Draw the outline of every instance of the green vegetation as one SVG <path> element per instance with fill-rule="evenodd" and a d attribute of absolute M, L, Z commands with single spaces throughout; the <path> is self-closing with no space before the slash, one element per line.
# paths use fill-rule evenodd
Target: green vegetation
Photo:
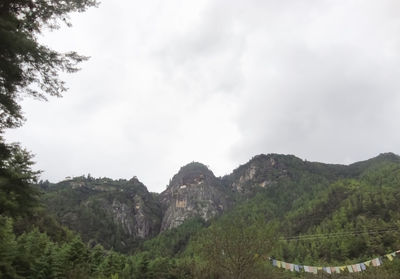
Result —
<path fill-rule="evenodd" d="M 335 180 L 331 174 L 325 179 L 326 173 L 315 171 L 287 170 L 297 179 L 282 179 L 270 187 L 257 189 L 254 194 L 235 206 L 231 211 L 207 223 L 198 218 L 188 220 L 178 227 L 136 244 L 130 255 L 108 250 L 92 241 L 82 241 L 78 235 L 60 226 L 37 206 L 30 210 L 37 217 L 28 224 L 25 218 L 2 215 L 0 225 L 0 254 L 2 259 L 0 269 L 4 278 L 25 278 L 28 274 L 33 278 L 288 278 L 294 277 L 315 278 L 312 274 L 288 272 L 271 266 L 269 257 L 299 264 L 319 266 L 331 266 L 358 263 L 397 250 L 400 245 L 400 204 L 400 163 L 378 157 L 376 164 L 372 163 L 360 170 L 341 175 Z M 58 197 L 59 210 L 64 214 L 75 207 L 63 203 L 80 197 L 87 204 L 87 196 L 102 200 L 108 195 L 134 190 L 136 194 L 143 190 L 138 182 L 121 180 L 117 181 L 80 177 L 55 185 L 42 182 L 40 189 L 47 189 L 41 200 Z M 393 262 L 386 261 L 382 267 L 369 269 L 359 274 L 332 275 L 328 278 L 397 278 L 400 271 L 400 260 L 396 257 Z M 113 243 L 110 238 L 108 245 Z"/>
<path fill-rule="evenodd" d="M 55 184 L 44 182 L 38 183 L 43 193 L 42 200 L 50 212 L 54 212 L 57 220 L 62 224 L 77 231 L 84 241 L 93 245 L 100 244 L 107 249 L 113 249 L 120 252 L 130 252 L 136 249 L 141 242 L 141 238 L 137 234 L 141 228 L 148 229 L 148 235 L 151 236 L 158 234 L 161 221 L 161 217 L 160 206 L 154 196 L 149 193 L 144 185 L 135 178 L 128 180 L 121 179 L 116 181 L 106 178 L 93 178 L 89 175 L 86 177 L 78 177 Z M 146 220 L 138 221 L 139 215 L 143 215 Z"/>

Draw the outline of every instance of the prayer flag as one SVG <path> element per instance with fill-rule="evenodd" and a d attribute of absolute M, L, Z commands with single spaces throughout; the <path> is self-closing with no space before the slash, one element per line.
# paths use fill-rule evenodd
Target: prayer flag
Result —
<path fill-rule="evenodd" d="M 348 265 L 347 268 L 350 273 L 353 273 L 353 269 L 351 265 Z"/>
<path fill-rule="evenodd" d="M 367 266 L 370 266 L 371 262 L 371 260 L 367 261 L 363 263 Z"/>
<path fill-rule="evenodd" d="M 340 274 L 340 268 L 339 267 L 335 267 L 335 269 L 336 273 Z"/>
<path fill-rule="evenodd" d="M 273 266 L 277 266 L 277 262 L 274 258 L 274 260 L 272 260 L 272 264 Z"/>
<path fill-rule="evenodd" d="M 307 272 L 311 272 L 309 270 L 309 266 L 304 266 L 304 271 Z"/>
<path fill-rule="evenodd" d="M 296 272 L 299 272 L 300 271 L 300 267 L 297 265 L 295 265 L 294 268 Z"/>
<path fill-rule="evenodd" d="M 391 261 L 393 261 L 393 256 L 390 254 L 386 254 L 388 255 L 384 255 Z"/>
<path fill-rule="evenodd" d="M 357 271 L 360 272 L 362 271 L 361 265 L 359 262 L 357 265 L 356 263 L 357 269 Z"/>
<path fill-rule="evenodd" d="M 366 266 L 365 263 L 361 263 L 360 266 L 362 271 L 366 270 Z"/>
<path fill-rule="evenodd" d="M 379 258 L 376 258 L 372 260 L 372 265 L 376 267 L 376 266 L 380 266 L 381 264 L 381 262 Z"/>
<path fill-rule="evenodd" d="M 281 266 L 281 261 L 277 261 L 277 267 L 280 268 Z"/>

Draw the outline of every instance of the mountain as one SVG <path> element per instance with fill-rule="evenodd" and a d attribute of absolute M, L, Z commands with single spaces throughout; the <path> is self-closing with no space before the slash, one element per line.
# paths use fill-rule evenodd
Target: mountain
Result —
<path fill-rule="evenodd" d="M 307 232 L 319 223 L 313 219 L 316 214 L 323 219 L 330 216 L 341 207 L 342 203 L 354 193 L 349 189 L 337 186 L 352 180 L 382 183 L 392 177 L 393 173 L 382 176 L 385 169 L 391 166 L 400 166 L 400 157 L 392 153 L 384 153 L 374 158 L 349 165 L 326 164 L 306 161 L 291 155 L 272 154 L 256 156 L 224 177 L 216 177 L 208 167 L 198 162 L 192 162 L 182 167 L 172 178 L 165 191 L 159 194 L 149 193 L 144 185 L 135 178 L 128 180 L 114 180 L 105 178 L 77 177 L 54 184 L 44 183 L 40 184 L 43 194 L 42 200 L 60 223 L 81 234 L 84 241 L 94 244 L 99 243 L 108 248 L 112 248 L 118 251 L 133 251 L 145 241 L 196 217 L 208 221 L 238 209 L 253 214 L 262 214 L 268 221 L 278 219 L 288 219 L 291 225 L 285 225 L 281 231 L 288 235 L 294 235 Z M 183 240 L 185 244 L 193 232 L 189 227 Z M 322 204 L 316 205 L 321 196 L 329 196 Z M 290 218 L 303 221 L 294 223 Z M 179 248 L 185 247 L 180 241 Z"/>
<path fill-rule="evenodd" d="M 128 180 L 114 180 L 106 178 L 96 178 L 82 176 L 66 180 L 57 184 L 41 183 L 40 186 L 43 193 L 42 199 L 49 211 L 54 213 L 57 219 L 62 224 L 75 231 L 79 232 L 83 240 L 94 245 L 98 243 L 107 248 L 113 248 L 119 251 L 129 251 L 136 247 L 141 239 L 154 236 L 159 233 L 161 222 L 161 209 L 156 197 L 147 191 L 146 187 L 136 178 Z"/>
<path fill-rule="evenodd" d="M 220 179 L 216 178 L 212 172 L 204 164 L 193 162 L 181 168 L 177 174 L 173 177 L 166 190 L 160 194 L 160 199 L 163 210 L 163 216 L 161 230 L 162 231 L 176 227 L 182 224 L 185 220 L 196 217 L 200 217 L 206 221 L 214 217 L 219 215 L 231 207 L 233 203 L 232 192 L 231 188 L 223 185 Z"/>

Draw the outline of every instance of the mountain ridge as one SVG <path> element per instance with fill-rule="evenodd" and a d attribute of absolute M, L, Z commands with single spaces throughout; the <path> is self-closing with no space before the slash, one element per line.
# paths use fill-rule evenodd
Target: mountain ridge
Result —
<path fill-rule="evenodd" d="M 155 236 L 165 231 L 179 226 L 187 220 L 199 217 L 205 221 L 214 219 L 247 200 L 257 198 L 257 193 L 267 191 L 271 197 L 279 197 L 276 209 L 270 209 L 268 214 L 282 214 L 295 208 L 302 202 L 296 198 L 301 195 L 305 201 L 327 188 L 330 184 L 339 179 L 356 179 L 366 170 L 386 164 L 400 164 L 400 157 L 393 153 L 382 153 L 377 156 L 367 160 L 353 163 L 348 165 L 328 164 L 303 160 L 293 155 L 273 154 L 261 154 L 253 157 L 246 163 L 236 168 L 228 176 L 216 177 L 210 169 L 202 163 L 194 162 L 184 165 L 171 179 L 166 189 L 160 193 L 150 193 L 145 185 L 136 178 L 115 180 L 105 178 L 77 177 L 54 184 L 41 182 L 40 186 L 43 192 L 43 201 L 61 223 L 73 230 L 78 231 L 86 242 L 103 244 L 107 249 L 111 247 L 120 251 L 128 251 L 135 248 L 144 240 Z M 259 200 L 261 205 L 265 200 Z M 283 196 L 280 192 L 287 192 Z M 263 199 L 269 197 L 264 195 Z"/>

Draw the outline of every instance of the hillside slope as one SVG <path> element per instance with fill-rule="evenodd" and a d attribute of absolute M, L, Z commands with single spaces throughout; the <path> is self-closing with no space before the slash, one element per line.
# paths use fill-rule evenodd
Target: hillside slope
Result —
<path fill-rule="evenodd" d="M 80 233 L 84 241 L 89 242 L 93 245 L 99 243 L 108 248 L 112 248 L 119 251 L 130 251 L 137 246 L 141 239 L 154 236 L 159 233 L 161 222 L 161 208 L 156 198 L 148 192 L 146 187 L 135 178 L 128 180 L 95 179 L 88 177 L 77 177 L 54 185 L 44 184 L 40 185 L 44 193 L 42 199 L 50 212 L 53 212 L 61 224 L 65 225 L 71 229 Z"/>
<path fill-rule="evenodd" d="M 356 196 L 362 196 L 373 189 L 380 189 L 378 193 L 370 194 L 372 199 L 381 194 L 387 197 L 396 197 L 396 192 L 387 193 L 400 187 L 395 169 L 400 166 L 400 157 L 391 153 L 385 153 L 369 160 L 348 165 L 339 165 L 305 161 L 291 155 L 268 154 L 256 156 L 245 164 L 240 166 L 230 174 L 218 179 L 205 165 L 193 162 L 181 168 L 177 174 L 173 176 L 166 190 L 160 194 L 152 194 L 147 191 L 146 187 L 135 178 L 128 180 L 94 179 L 90 177 L 78 177 L 56 184 L 42 183 L 41 187 L 44 193 L 42 199 L 60 222 L 71 229 L 80 233 L 85 241 L 93 244 L 100 243 L 107 248 L 112 248 L 118 251 L 134 251 L 143 240 L 151 238 L 166 230 L 177 227 L 187 220 L 198 217 L 208 221 L 227 213 L 240 211 L 250 215 L 263 215 L 266 221 L 277 220 L 282 224 L 281 234 L 285 236 L 293 236 L 301 234 L 314 233 L 319 230 L 318 226 L 327 222 L 342 211 L 345 204 L 353 205 Z M 391 212 L 386 206 L 387 202 L 382 201 L 362 208 L 366 212 L 372 210 L 379 213 L 377 218 L 382 218 L 386 211 Z M 356 222 L 352 219 L 346 219 L 343 226 Z M 389 185 L 390 187 L 376 188 L 372 185 Z M 397 218 L 392 216 L 391 221 Z M 351 226 L 358 228 L 355 224 Z"/>

